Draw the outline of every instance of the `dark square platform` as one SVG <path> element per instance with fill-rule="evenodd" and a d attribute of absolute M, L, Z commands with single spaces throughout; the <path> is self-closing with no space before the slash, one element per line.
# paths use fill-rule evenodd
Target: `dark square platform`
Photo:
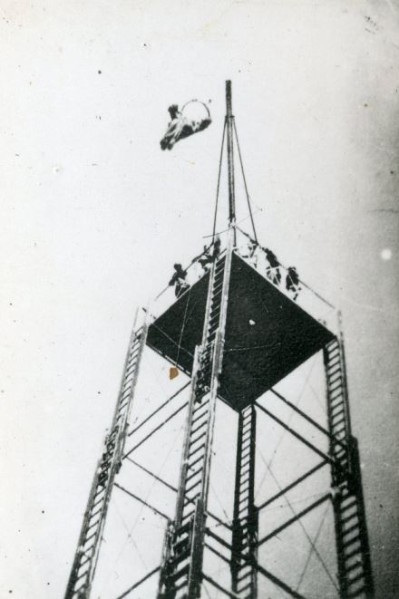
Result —
<path fill-rule="evenodd" d="M 220 398 L 238 411 L 254 401 L 334 338 L 335 336 L 236 254 L 233 254 L 226 327 L 224 354 L 219 393 Z M 176 302 L 150 325 L 147 342 L 150 347 L 187 373 L 191 375 L 195 345 L 201 344 L 209 278 L 207 274 L 182 295 Z"/>

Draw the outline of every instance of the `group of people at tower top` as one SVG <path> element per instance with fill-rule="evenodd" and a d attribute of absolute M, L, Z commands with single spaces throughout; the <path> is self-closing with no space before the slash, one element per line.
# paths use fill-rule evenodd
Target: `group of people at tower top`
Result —
<path fill-rule="evenodd" d="M 283 267 L 272 250 L 261 246 L 253 239 L 249 238 L 247 246 L 248 250 L 244 253 L 241 253 L 242 257 L 247 259 L 256 269 L 258 265 L 257 249 L 262 251 L 266 259 L 266 276 L 271 282 L 277 286 L 281 286 L 282 276 L 281 271 Z M 296 267 L 291 266 L 286 269 L 285 286 L 286 290 L 291 296 L 293 300 L 296 300 L 301 289 L 299 276 Z"/>
<path fill-rule="evenodd" d="M 197 262 L 202 267 L 203 273 L 207 272 L 210 268 L 213 262 L 217 260 L 221 250 L 221 241 L 219 237 L 216 237 L 215 241 L 209 246 L 204 246 L 204 249 L 200 256 L 194 259 L 191 263 Z M 187 270 L 184 270 L 181 264 L 177 263 L 174 266 L 174 272 L 170 281 L 169 282 L 169 286 L 175 286 L 175 294 L 178 299 L 190 286 L 186 280 L 187 274 Z"/>
<path fill-rule="evenodd" d="M 283 267 L 274 253 L 269 249 L 261 246 L 254 240 L 249 238 L 246 248 L 239 252 L 242 257 L 246 259 L 256 268 L 258 267 L 258 250 L 262 251 L 266 259 L 266 276 L 275 286 L 280 286 L 282 281 L 282 276 L 281 271 Z M 197 262 L 206 273 L 217 259 L 221 251 L 221 242 L 218 236 L 215 240 L 209 247 L 205 246 L 201 255 L 192 261 Z M 182 264 L 176 263 L 174 266 L 174 273 L 168 285 L 175 286 L 175 294 L 178 299 L 189 287 L 187 280 L 187 270 L 183 269 Z M 299 276 L 295 267 L 291 266 L 286 269 L 285 284 L 285 288 L 295 302 L 301 289 Z"/>

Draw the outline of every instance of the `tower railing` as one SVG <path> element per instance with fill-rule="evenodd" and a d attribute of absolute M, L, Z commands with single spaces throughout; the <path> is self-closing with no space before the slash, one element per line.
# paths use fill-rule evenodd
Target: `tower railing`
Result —
<path fill-rule="evenodd" d="M 339 335 L 339 317 L 337 308 L 313 289 L 299 277 L 297 286 L 291 281 L 290 268 L 278 262 L 278 266 L 271 265 L 266 253 L 271 250 L 260 245 L 241 229 L 237 228 L 236 242 L 234 250 L 243 260 L 283 294 L 323 325 L 335 335 Z M 154 319 L 166 310 L 180 297 L 189 293 L 193 285 L 208 274 L 212 265 L 212 259 L 203 267 L 205 253 L 201 252 L 187 266 L 183 266 L 183 270 L 187 272 L 186 279 L 187 286 L 180 294 L 176 294 L 176 287 L 169 284 L 163 288 L 151 305 L 151 315 Z M 213 243 L 207 245 L 212 254 Z M 222 255 L 224 251 L 223 247 L 219 255 Z"/>
<path fill-rule="evenodd" d="M 339 320 L 338 309 L 331 303 L 314 290 L 298 276 L 298 284 L 293 280 L 290 271 L 291 267 L 287 267 L 277 260 L 276 264 L 268 259 L 268 254 L 271 250 L 252 239 L 250 235 L 238 228 L 236 252 L 240 257 L 273 285 L 282 293 L 306 312 L 336 335 L 339 335 Z"/>

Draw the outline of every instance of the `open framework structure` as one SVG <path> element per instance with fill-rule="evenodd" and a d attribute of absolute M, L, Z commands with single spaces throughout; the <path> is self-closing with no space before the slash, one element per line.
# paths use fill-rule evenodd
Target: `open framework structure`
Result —
<path fill-rule="evenodd" d="M 331 305 L 299 280 L 284 287 L 288 272 L 257 239 L 248 194 L 247 198 L 252 227 L 250 234 L 239 229 L 236 220 L 234 159 L 243 165 L 232 110 L 231 83 L 226 83 L 226 109 L 221 158 L 227 155 L 228 213 L 227 227 L 218 238 L 214 230 L 210 245 L 189 267 L 198 274 L 188 285 L 182 284 L 174 300 L 156 315 L 143 310 L 142 322 L 133 330 L 113 420 L 95 473 L 64 599 L 88 599 L 101 566 L 100 554 L 111 495 L 121 493 L 165 522 L 162 547 L 152 549 L 158 562 L 142 576 L 137 576 L 135 562 L 130 565 L 131 584 L 122 592 L 109 593 L 113 598 L 154 596 L 160 599 L 195 599 L 201 597 L 230 597 L 236 599 L 294 597 L 300 599 L 373 598 L 373 583 L 357 441 L 351 431 L 344 347 L 338 314 Z M 259 455 L 272 427 L 279 428 L 313 459 L 309 468 L 290 470 L 294 455 L 280 467 L 284 480 L 270 496 L 255 501 Z M 171 372 L 180 373 L 188 382 L 144 417 L 131 410 L 140 366 L 148 347 L 172 365 Z M 215 416 L 220 401 L 234 418 L 235 430 L 225 463 L 235 474 L 229 497 L 227 518 L 216 514 L 209 502 L 215 450 L 214 437 L 221 424 Z M 310 412 L 275 388 L 314 356 L 322 356 L 325 420 L 315 419 Z M 180 465 L 175 485 L 162 478 L 144 461 L 146 442 L 176 418 L 185 416 L 185 424 L 180 446 Z M 149 494 L 142 498 L 138 482 L 138 469 L 175 498 L 174 513 L 164 513 Z M 333 572 L 318 548 L 323 522 L 309 532 L 308 520 L 314 512 L 324 515 L 330 511 L 333 534 L 325 543 Z M 284 559 L 276 544 L 296 525 L 303 534 L 306 556 L 289 541 L 295 559 Z M 311 571 L 310 561 L 314 558 L 329 579 L 325 588 Z M 325 489 L 309 495 L 313 482 L 323 471 Z M 272 507 L 284 499 L 289 509 L 280 521 Z M 302 489 L 308 499 L 297 503 L 291 498 Z M 159 460 L 164 456 L 161 443 L 150 456 Z M 133 465 L 137 471 L 122 481 L 122 472 Z M 141 590 L 149 580 L 157 581 L 150 592 Z M 275 483 L 280 473 L 267 462 Z M 273 401 L 284 407 L 283 413 L 273 409 Z M 137 537 L 132 540 L 138 547 L 145 539 Z M 217 562 L 223 575 L 215 575 Z M 135 458 L 140 447 L 142 459 Z M 292 415 L 300 425 L 293 426 Z"/>

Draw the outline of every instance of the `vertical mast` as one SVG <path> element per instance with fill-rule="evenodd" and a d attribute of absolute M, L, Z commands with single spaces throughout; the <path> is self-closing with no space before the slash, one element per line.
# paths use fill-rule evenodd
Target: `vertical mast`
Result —
<path fill-rule="evenodd" d="M 234 174 L 234 162 L 233 139 L 233 131 L 234 117 L 232 113 L 232 93 L 231 82 L 229 79 L 226 83 L 226 114 L 227 136 L 227 146 L 228 168 L 228 180 L 229 202 L 229 226 L 235 228 L 235 197 Z"/>

